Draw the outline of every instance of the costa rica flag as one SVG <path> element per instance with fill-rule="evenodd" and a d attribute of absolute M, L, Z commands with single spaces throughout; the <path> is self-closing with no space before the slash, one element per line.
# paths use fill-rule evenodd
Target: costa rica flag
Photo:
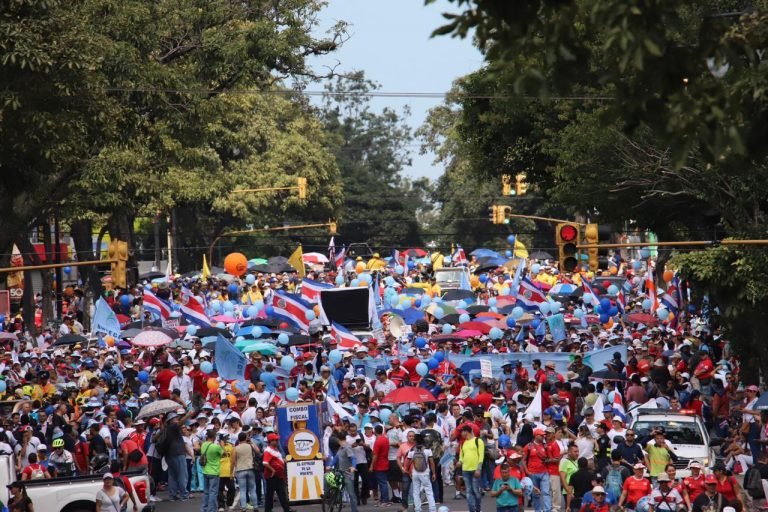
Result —
<path fill-rule="evenodd" d="M 308 332 L 309 330 L 309 322 L 306 317 L 308 311 L 312 311 L 312 306 L 303 300 L 300 296 L 293 294 L 288 294 L 281 291 L 277 290 L 272 300 L 272 305 L 274 312 L 274 316 L 284 319 L 293 323 L 302 330 Z"/>

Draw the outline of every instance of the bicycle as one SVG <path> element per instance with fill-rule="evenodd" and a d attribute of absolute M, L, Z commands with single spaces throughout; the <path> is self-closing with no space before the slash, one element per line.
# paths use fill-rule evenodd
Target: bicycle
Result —
<path fill-rule="evenodd" d="M 344 483 L 344 474 L 340 471 L 335 469 L 325 474 L 325 480 L 327 487 L 327 493 L 324 497 L 325 504 L 329 512 L 341 512 L 343 505 Z"/>

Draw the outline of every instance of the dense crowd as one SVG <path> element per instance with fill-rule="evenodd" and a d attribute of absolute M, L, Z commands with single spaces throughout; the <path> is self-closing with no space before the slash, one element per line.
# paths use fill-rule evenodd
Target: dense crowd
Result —
<path fill-rule="evenodd" d="M 703 309 L 681 304 L 675 321 L 633 322 L 624 314 L 609 322 L 580 322 L 592 306 L 579 296 L 560 305 L 568 320 L 566 337 L 555 342 L 552 333 L 509 321 L 498 337 L 484 333 L 453 337 L 433 309 L 411 325 L 410 332 L 392 333 L 387 318 L 381 318 L 382 337 L 366 336 L 339 354 L 340 340 L 326 334 L 317 321 L 311 322 L 306 343 L 288 346 L 271 339 L 275 350 L 249 352 L 243 382 L 218 378 L 215 350 L 182 321 L 177 330 L 183 342 L 147 349 L 102 334 L 74 344 L 56 345 L 63 336 L 84 334 L 82 294 L 73 294 L 62 326 L 31 338 L 19 315 L 5 318 L 1 365 L 3 397 L 17 400 L 12 413 L 1 418 L 0 452 L 13 454 L 19 480 L 107 473 L 117 482 L 121 473 L 147 470 L 153 479 L 152 500 L 164 489 L 170 500 L 186 500 L 195 492 L 203 492 L 202 512 L 274 507 L 274 497 L 287 512 L 285 454 L 277 432 L 276 411 L 281 404 L 300 400 L 323 404 L 323 451 L 330 476 L 326 483 L 344 488 L 351 510 L 369 502 L 421 511 L 423 500 L 430 512 L 464 498 L 471 512 L 480 512 L 483 495 L 494 497 L 499 512 L 516 511 L 529 502 L 536 511 L 606 511 L 616 505 L 639 510 L 725 511 L 753 509 L 765 500 L 752 483 L 750 470 L 768 479 L 768 415 L 755 408 L 760 388 L 743 380 L 727 339 Z M 135 320 L 154 321 L 141 300 L 146 289 L 170 303 L 179 302 L 182 286 L 206 305 L 219 300 L 240 323 L 251 304 L 270 304 L 276 291 L 300 292 L 303 281 L 294 274 L 254 274 L 235 282 L 186 278 L 106 294 L 113 311 Z M 653 399 L 658 408 L 698 414 L 710 432 L 724 440 L 716 461 L 690 461 L 690 477 L 676 477 L 675 454 L 663 430 L 632 431 L 629 411 Z M 495 298 L 508 295 L 516 277 L 502 267 L 473 280 L 473 302 L 493 314 Z M 385 265 L 375 278 L 398 289 L 419 283 L 425 297 L 438 297 L 441 292 L 427 270 L 419 266 L 402 272 Z M 477 371 L 466 373 L 451 362 L 451 355 L 494 358 L 517 353 L 533 354 L 532 366 L 507 360 L 491 379 Z M 404 387 L 421 387 L 435 398 L 417 403 L 392 403 L 387 396 Z M 177 401 L 179 410 L 137 420 L 141 409 L 162 399 Z M 542 264 L 531 283 L 580 282 L 580 276 L 563 276 Z M 306 279 L 346 287 L 355 273 L 315 272 Z M 589 353 L 611 347 L 621 348 L 603 369 L 588 365 Z M 629 290 L 627 311 L 641 311 L 649 291 L 642 285 Z M 546 354 L 554 352 L 572 354 L 567 371 L 559 371 Z M 359 362 L 382 361 L 373 375 L 359 371 Z M 612 372 L 609 378 L 594 378 L 599 369 Z M 271 332 L 296 332 L 281 324 Z M 233 331 L 237 323 L 217 327 Z M 424 372 L 426 361 L 438 362 Z M 533 311 L 534 320 L 547 313 Z"/>

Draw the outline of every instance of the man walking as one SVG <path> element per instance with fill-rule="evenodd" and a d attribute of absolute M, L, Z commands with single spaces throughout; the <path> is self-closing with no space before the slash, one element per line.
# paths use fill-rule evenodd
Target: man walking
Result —
<path fill-rule="evenodd" d="M 202 467 L 204 482 L 204 491 L 203 498 L 201 502 L 201 512 L 217 512 L 217 502 L 219 486 L 220 461 L 224 451 L 221 445 L 215 442 L 216 436 L 216 432 L 214 429 L 206 430 L 206 441 L 201 445 L 200 452 L 200 463 Z"/>
<path fill-rule="evenodd" d="M 415 436 L 415 446 L 407 453 L 406 471 L 411 475 L 411 490 L 414 507 L 414 512 L 421 512 L 422 508 L 421 492 L 423 491 L 427 498 L 429 512 L 436 512 L 436 504 L 433 492 L 433 483 L 436 478 L 436 472 L 434 458 L 431 449 L 425 447 L 424 440 L 424 435 L 420 433 Z"/>
<path fill-rule="evenodd" d="M 485 446 L 483 441 L 475 436 L 472 429 L 468 424 L 461 427 L 461 434 L 464 440 L 460 450 L 459 463 L 461 466 L 462 474 L 466 488 L 466 493 L 469 512 L 481 512 L 481 502 L 482 498 L 481 489 L 482 485 L 481 478 L 481 469 L 484 459 Z"/>

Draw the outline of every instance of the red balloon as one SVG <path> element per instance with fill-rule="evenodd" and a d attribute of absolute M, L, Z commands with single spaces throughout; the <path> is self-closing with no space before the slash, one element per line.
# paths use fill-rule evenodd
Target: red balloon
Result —
<path fill-rule="evenodd" d="M 640 362 L 639 360 L 637 367 L 638 371 L 642 374 L 647 374 L 650 369 L 650 363 L 646 360 L 641 360 Z"/>
<path fill-rule="evenodd" d="M 283 322 L 279 324 L 279 328 L 284 330 L 288 328 L 290 326 L 286 323 L 288 322 Z"/>
<path fill-rule="evenodd" d="M 602 282 L 602 286 L 607 289 L 608 288 L 611 286 L 611 282 L 608 280 Z"/>
<path fill-rule="evenodd" d="M 601 292 L 598 287 L 594 287 L 593 290 L 593 294 L 599 296 Z"/>

